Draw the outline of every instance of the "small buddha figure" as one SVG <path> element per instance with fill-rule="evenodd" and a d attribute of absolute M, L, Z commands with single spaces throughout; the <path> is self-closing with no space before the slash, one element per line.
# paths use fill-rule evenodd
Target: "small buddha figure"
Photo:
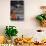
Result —
<path fill-rule="evenodd" d="M 11 20 L 16 20 L 16 11 L 15 10 L 11 10 Z"/>

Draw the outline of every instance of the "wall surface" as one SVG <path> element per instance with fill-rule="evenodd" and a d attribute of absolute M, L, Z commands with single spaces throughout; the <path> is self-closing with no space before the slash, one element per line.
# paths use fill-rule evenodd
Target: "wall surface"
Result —
<path fill-rule="evenodd" d="M 21 36 L 23 33 L 24 36 L 28 36 L 28 37 L 37 33 L 37 32 L 36 31 L 37 29 L 41 29 L 46 30 L 46 28 L 43 28 L 39 26 L 35 18 L 35 16 L 41 13 L 40 6 L 45 5 L 46 5 L 46 0 L 24 0 L 24 5 L 25 3 L 24 8 L 24 17 L 25 17 L 24 21 L 11 21 L 10 18 L 10 0 L 0 0 L 0 34 L 3 34 L 4 30 L 6 25 L 13 25 L 17 27 L 18 31 L 19 31 L 18 36 Z M 40 34 L 42 33 L 38 33 L 39 34 Z M 37 37 L 38 36 L 40 35 L 37 35 Z M 42 36 L 40 36 L 40 37 L 41 37 Z"/>

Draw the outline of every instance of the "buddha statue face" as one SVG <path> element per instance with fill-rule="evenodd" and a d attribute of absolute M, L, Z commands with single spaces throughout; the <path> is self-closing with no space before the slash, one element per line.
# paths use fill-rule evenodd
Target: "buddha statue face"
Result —
<path fill-rule="evenodd" d="M 42 10 L 43 14 L 46 14 L 46 6 L 41 6 L 40 9 Z"/>

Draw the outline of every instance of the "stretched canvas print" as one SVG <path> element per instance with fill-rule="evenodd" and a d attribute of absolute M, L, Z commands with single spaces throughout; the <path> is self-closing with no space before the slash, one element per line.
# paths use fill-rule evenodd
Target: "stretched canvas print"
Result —
<path fill-rule="evenodd" d="M 17 20 L 24 20 L 24 1 L 22 0 L 11 0 L 11 4 L 10 7 L 11 5 L 10 12 L 10 19 L 14 21 Z"/>

